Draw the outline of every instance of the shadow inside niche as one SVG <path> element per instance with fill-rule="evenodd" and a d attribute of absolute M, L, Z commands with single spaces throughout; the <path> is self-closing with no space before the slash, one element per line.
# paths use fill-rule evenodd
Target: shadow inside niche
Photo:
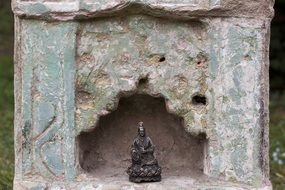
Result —
<path fill-rule="evenodd" d="M 78 136 L 79 154 L 79 162 L 82 169 L 88 173 L 95 176 L 104 176 L 108 177 L 126 175 L 125 171 L 131 162 L 130 151 L 130 147 L 137 134 L 137 125 L 139 121 L 143 121 L 145 126 L 147 135 L 151 138 L 156 148 L 155 151 L 158 161 L 162 168 L 162 176 L 184 176 L 199 177 L 203 172 L 203 153 L 205 142 L 205 138 L 195 138 L 186 133 L 182 125 L 182 119 L 172 114 L 168 113 L 165 106 L 165 102 L 163 98 L 156 98 L 146 95 L 134 95 L 129 97 L 120 99 L 118 109 L 108 115 L 101 117 L 95 129 L 89 132 L 83 132 Z"/>

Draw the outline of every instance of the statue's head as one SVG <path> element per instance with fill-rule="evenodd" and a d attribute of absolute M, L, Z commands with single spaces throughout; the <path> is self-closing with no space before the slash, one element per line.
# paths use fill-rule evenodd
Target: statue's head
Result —
<path fill-rule="evenodd" d="M 138 127 L 138 134 L 142 137 L 146 136 L 145 135 L 145 129 L 143 125 L 143 122 L 139 122 Z"/>

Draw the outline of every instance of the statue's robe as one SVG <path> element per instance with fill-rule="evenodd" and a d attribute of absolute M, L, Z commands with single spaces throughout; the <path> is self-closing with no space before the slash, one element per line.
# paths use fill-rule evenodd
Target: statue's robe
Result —
<path fill-rule="evenodd" d="M 134 141 L 132 147 L 132 151 L 135 150 L 139 155 L 139 162 L 141 166 L 147 165 L 151 165 L 156 164 L 156 160 L 153 154 L 154 154 L 154 146 L 151 140 L 148 136 L 143 136 L 145 137 L 138 136 Z M 145 150 L 145 152 L 142 151 Z"/>
<path fill-rule="evenodd" d="M 160 181 L 161 179 L 161 167 L 159 166 L 157 161 L 154 156 L 154 146 L 151 140 L 148 136 L 141 137 L 139 134 L 133 142 L 131 149 L 132 161 L 132 165 L 128 168 L 127 172 L 129 175 L 129 180 L 133 182 L 139 183 L 145 181 L 145 182 L 156 181 Z"/>

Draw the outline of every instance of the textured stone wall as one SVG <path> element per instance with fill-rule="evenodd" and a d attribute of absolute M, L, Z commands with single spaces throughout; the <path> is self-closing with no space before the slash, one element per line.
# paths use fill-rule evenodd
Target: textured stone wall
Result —
<path fill-rule="evenodd" d="M 14 189 L 49 189 L 63 188 L 68 189 L 133 188 L 166 189 L 164 188 L 199 189 L 270 189 L 268 170 L 268 54 L 270 20 L 273 14 L 271 1 L 262 0 L 256 1 L 238 1 L 224 0 L 208 1 L 186 0 L 181 1 L 171 0 L 158 1 L 154 0 L 142 1 L 77 1 L 73 0 L 57 1 L 35 1 L 13 1 L 13 8 L 16 15 L 15 77 L 15 143 L 16 171 L 14 183 Z M 79 165 L 79 148 L 77 138 L 81 133 L 96 130 L 100 117 L 110 114 L 116 110 L 121 97 L 127 97 L 136 94 L 143 94 L 163 98 L 168 112 L 183 119 L 183 127 L 188 134 L 193 136 L 204 135 L 208 141 L 203 151 L 203 176 L 200 180 L 189 176 L 166 176 L 162 183 L 155 184 L 135 185 L 128 183 L 126 178 L 117 178 L 110 183 L 108 179 L 86 175 Z M 196 97 L 204 100 L 197 103 Z"/>

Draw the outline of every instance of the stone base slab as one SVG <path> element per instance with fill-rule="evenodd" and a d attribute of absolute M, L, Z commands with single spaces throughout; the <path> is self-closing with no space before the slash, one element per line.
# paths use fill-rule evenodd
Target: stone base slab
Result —
<path fill-rule="evenodd" d="M 163 177 L 161 182 L 143 183 L 138 184 L 136 183 L 129 182 L 127 176 L 120 177 L 113 177 L 101 179 L 97 178 L 90 180 L 79 181 L 70 183 L 66 182 L 62 182 L 38 181 L 26 181 L 14 180 L 14 190 L 24 190 L 28 189 L 39 190 L 75 190 L 179 190 L 218 190 L 272 190 L 271 184 L 260 187 L 255 187 L 244 184 L 238 183 L 233 183 L 221 181 L 213 179 L 208 179 L 208 181 L 204 182 L 197 179 L 181 176 L 180 177 L 176 176 Z"/>

